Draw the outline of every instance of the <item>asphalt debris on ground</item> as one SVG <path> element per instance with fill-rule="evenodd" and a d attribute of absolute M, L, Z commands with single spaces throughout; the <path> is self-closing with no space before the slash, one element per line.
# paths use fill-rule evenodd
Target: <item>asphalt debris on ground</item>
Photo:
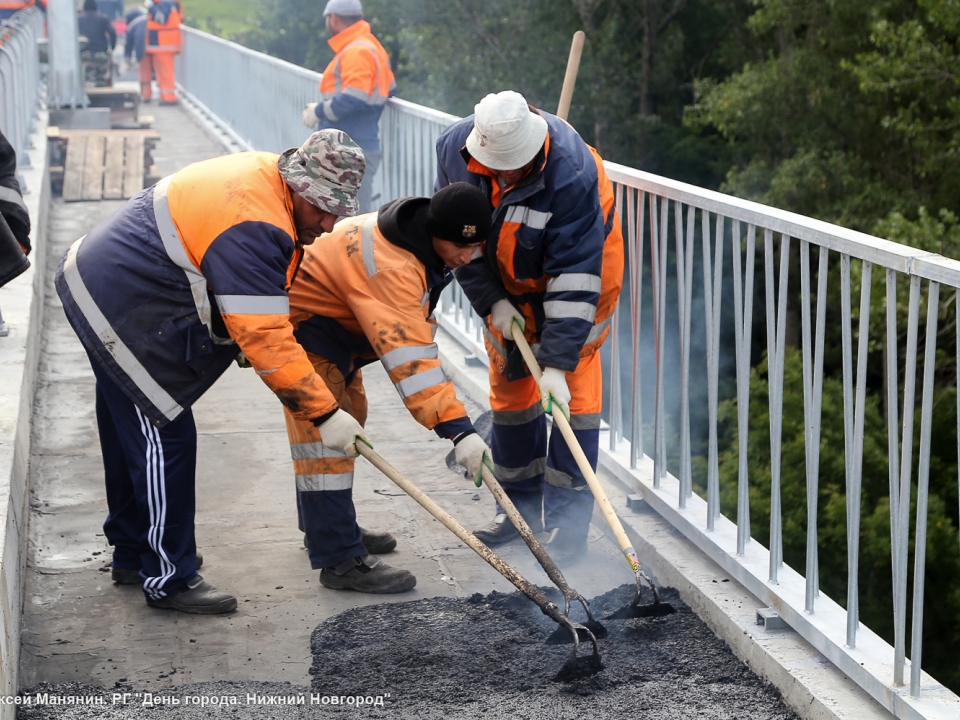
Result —
<path fill-rule="evenodd" d="M 568 658 L 573 645 L 545 645 L 545 640 L 557 626 L 520 593 L 494 593 L 458 599 L 442 597 L 354 608 L 320 623 L 311 636 L 313 682 L 309 688 L 280 683 L 204 683 L 156 691 L 159 703 L 145 708 L 142 698 L 149 688 L 98 688 L 77 684 L 45 684 L 24 691 L 22 696 L 103 697 L 100 706 L 21 705 L 16 716 L 22 720 L 108 718 L 209 718 L 211 712 L 235 718 L 300 718 L 353 717 L 435 719 L 468 718 L 581 719 L 597 717 L 637 720 L 797 720 L 798 716 L 785 705 L 778 691 L 742 663 L 680 599 L 675 589 L 663 588 L 660 596 L 678 610 L 666 617 L 603 621 L 610 634 L 600 642 L 603 671 L 572 683 L 551 680 Z M 627 583 L 590 601 L 591 609 L 600 618 L 632 600 L 636 586 Z M 128 703 L 117 702 L 116 694 L 131 693 Z M 221 705 L 221 698 L 236 698 L 235 704 Z M 303 705 L 285 703 L 302 696 Z M 589 645 L 581 647 L 580 655 L 590 654 Z"/>

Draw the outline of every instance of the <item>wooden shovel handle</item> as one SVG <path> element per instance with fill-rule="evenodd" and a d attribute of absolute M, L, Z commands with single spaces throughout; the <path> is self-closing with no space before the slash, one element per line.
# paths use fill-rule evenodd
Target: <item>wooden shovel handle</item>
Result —
<path fill-rule="evenodd" d="M 577 31 L 573 36 L 560 98 L 556 115 L 565 121 L 568 115 L 581 58 L 585 35 L 583 31 Z"/>
<path fill-rule="evenodd" d="M 594 471 L 562 410 L 555 403 L 552 410 L 555 427 L 560 430 L 601 511 L 604 516 L 633 571 L 638 575 L 641 571 L 641 567 L 635 551 L 621 523 L 600 484 Z M 514 324 L 512 328 L 512 338 L 520 350 L 532 376 L 539 383 L 542 373 L 529 345 L 518 325 Z"/>

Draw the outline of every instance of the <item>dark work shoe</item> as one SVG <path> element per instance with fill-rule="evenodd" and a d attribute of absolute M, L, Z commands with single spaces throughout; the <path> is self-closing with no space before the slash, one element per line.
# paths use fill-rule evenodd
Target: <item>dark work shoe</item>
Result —
<path fill-rule="evenodd" d="M 320 574 L 320 584 L 327 588 L 339 590 L 350 589 L 362 592 L 382 594 L 405 592 L 416 586 L 416 578 L 412 573 L 398 568 L 394 568 L 371 556 L 352 558 L 333 568 L 324 568 Z"/>
<path fill-rule="evenodd" d="M 543 544 L 544 549 L 557 565 L 568 565 L 574 563 L 585 555 L 587 550 L 587 535 L 589 528 L 581 529 L 555 528 L 549 532 L 549 536 Z"/>
<path fill-rule="evenodd" d="M 498 513 L 489 524 L 473 532 L 474 536 L 488 546 L 502 545 L 520 538 L 519 532 L 505 513 Z M 542 521 L 532 513 L 525 513 L 521 511 L 521 514 L 527 522 L 533 533 L 542 532 Z"/>
<path fill-rule="evenodd" d="M 147 599 L 147 604 L 155 608 L 176 610 L 181 612 L 193 614 L 221 614 L 234 611 L 237 606 L 236 598 L 229 594 L 219 590 L 205 581 L 200 575 L 196 575 L 187 584 L 183 590 L 159 599 Z"/>
<path fill-rule="evenodd" d="M 397 542 L 393 535 L 388 532 L 380 532 L 368 530 L 361 526 L 362 541 L 368 552 L 376 555 L 389 553 L 397 547 Z"/>
<path fill-rule="evenodd" d="M 140 569 L 134 569 L 111 567 L 111 578 L 114 583 L 126 585 L 142 585 L 143 580 L 140 576 Z M 202 555 L 198 552 L 196 555 L 196 569 L 198 570 L 202 567 L 203 561 Z"/>

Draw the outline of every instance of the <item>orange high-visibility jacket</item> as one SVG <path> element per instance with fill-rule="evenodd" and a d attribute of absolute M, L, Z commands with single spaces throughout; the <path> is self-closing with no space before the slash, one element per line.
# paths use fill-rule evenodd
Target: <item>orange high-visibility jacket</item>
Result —
<path fill-rule="evenodd" d="M 301 269 L 290 291 L 291 319 L 302 347 L 337 364 L 345 378 L 350 378 L 356 369 L 379 358 L 408 410 L 419 423 L 448 439 L 473 427 L 452 383 L 444 376 L 433 337 L 435 326 L 429 319 L 432 312 L 431 292 L 435 301 L 448 278 L 433 268 L 429 268 L 409 250 L 392 243 L 381 230 L 376 212 L 340 221 L 333 232 L 307 247 Z M 423 197 L 395 201 L 380 210 L 380 218 L 398 203 L 429 202 Z"/>
<path fill-rule="evenodd" d="M 181 36 L 182 8 L 177 0 L 162 0 L 153 5 L 149 10 L 147 16 L 147 27 L 146 52 L 150 54 L 173 53 L 181 53 Z"/>
<path fill-rule="evenodd" d="M 242 351 L 260 376 L 299 420 L 313 419 L 334 410 L 337 403 L 293 336 L 287 292 L 303 252 L 296 245 L 292 193 L 277 169 L 278 156 L 271 153 L 239 153 L 192 164 L 147 189 L 73 245 L 64 256 L 57 278 L 57 288 L 69 320 L 86 348 L 152 422 L 161 427 L 192 405 Z"/>

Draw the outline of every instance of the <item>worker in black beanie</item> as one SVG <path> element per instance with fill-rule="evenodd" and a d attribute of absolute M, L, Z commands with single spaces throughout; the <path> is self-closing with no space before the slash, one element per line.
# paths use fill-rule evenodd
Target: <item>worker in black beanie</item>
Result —
<path fill-rule="evenodd" d="M 296 481 L 300 527 L 304 534 L 312 569 L 320 570 L 319 582 L 324 588 L 375 593 L 399 593 L 415 587 L 416 579 L 409 571 L 387 565 L 374 556 L 392 551 L 398 543 L 391 533 L 366 530 L 358 525 L 352 497 L 354 458 L 334 451 L 339 416 L 345 426 L 366 422 L 367 400 L 360 368 L 379 359 L 409 412 L 422 426 L 453 442 L 456 461 L 467 470 L 469 479 L 479 484 L 482 465 L 492 466 L 487 445 L 477 433 L 453 385 L 443 374 L 433 334 L 437 327 L 431 316 L 441 293 L 452 277 L 451 272 L 478 255 L 491 227 L 491 207 L 481 191 L 466 183 L 450 185 L 432 197 L 403 198 L 381 206 L 380 211 L 342 220 L 323 240 L 307 247 L 300 271 L 290 290 L 290 318 L 297 339 L 338 404 L 329 415 L 303 422 L 284 409 Z M 357 441 L 373 444 L 365 435 Z"/>

